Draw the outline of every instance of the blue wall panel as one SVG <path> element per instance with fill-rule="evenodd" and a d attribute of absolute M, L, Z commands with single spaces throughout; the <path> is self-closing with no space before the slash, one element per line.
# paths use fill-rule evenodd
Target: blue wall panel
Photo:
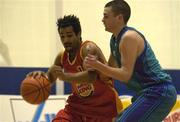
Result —
<path fill-rule="evenodd" d="M 47 68 L 40 68 L 22 67 L 1 67 L 0 70 L 0 94 L 17 95 L 21 94 L 20 93 L 20 87 L 21 81 L 25 78 L 26 74 L 32 71 L 39 70 L 43 71 L 47 71 Z M 179 95 L 180 93 L 180 70 L 166 70 L 172 77 L 173 78 L 173 82 L 178 92 Z M 115 87 L 119 94 L 120 95 L 133 95 L 133 91 L 129 90 L 125 85 L 118 81 L 115 81 Z M 67 94 L 71 93 L 71 87 L 69 83 L 64 83 L 64 93 Z M 56 88 L 55 90 L 55 85 L 52 87 L 51 94 L 55 94 Z"/>
<path fill-rule="evenodd" d="M 21 94 L 20 93 L 20 88 L 21 82 L 26 76 L 26 74 L 32 71 L 39 70 L 43 71 L 47 71 L 47 68 L 29 68 L 25 67 L 27 68 L 12 67 L 14 68 L 10 67 L 2 67 L 4 68 L 0 68 L 0 94 L 17 95 Z M 55 94 L 55 85 L 52 87 L 51 94 Z"/>

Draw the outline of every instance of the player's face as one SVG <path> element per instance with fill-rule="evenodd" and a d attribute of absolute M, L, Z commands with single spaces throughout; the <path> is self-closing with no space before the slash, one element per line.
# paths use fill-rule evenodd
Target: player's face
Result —
<path fill-rule="evenodd" d="M 80 40 L 80 32 L 77 36 L 73 30 L 73 27 L 71 26 L 67 26 L 69 27 L 61 28 L 59 30 L 59 35 L 62 43 L 64 47 L 67 52 L 75 51 L 79 48 Z"/>
<path fill-rule="evenodd" d="M 102 21 L 105 27 L 105 29 L 106 31 L 114 33 L 113 32 L 113 30 L 115 30 L 116 29 L 118 25 L 117 26 L 118 17 L 114 15 L 111 9 L 111 7 L 105 7 L 104 10 L 103 17 Z"/>

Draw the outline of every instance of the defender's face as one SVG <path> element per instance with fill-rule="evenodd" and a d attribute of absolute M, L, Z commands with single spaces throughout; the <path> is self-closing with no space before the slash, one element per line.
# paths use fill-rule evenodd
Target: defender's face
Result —
<path fill-rule="evenodd" d="M 117 23 L 118 20 L 117 15 L 116 17 L 112 11 L 111 7 L 105 7 L 104 10 L 103 17 L 102 21 L 105 27 L 105 30 L 113 33 L 113 30 L 118 26 Z"/>
<path fill-rule="evenodd" d="M 80 34 L 76 35 L 74 31 L 73 32 L 73 27 L 71 26 L 63 28 L 61 28 L 59 30 L 59 35 L 62 43 L 64 47 L 67 52 L 75 51 L 79 46 L 80 42 Z"/>

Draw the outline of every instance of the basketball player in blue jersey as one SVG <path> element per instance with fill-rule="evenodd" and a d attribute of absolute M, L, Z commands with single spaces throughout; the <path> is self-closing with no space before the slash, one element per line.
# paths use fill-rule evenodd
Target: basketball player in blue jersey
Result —
<path fill-rule="evenodd" d="M 126 25 L 130 17 L 131 11 L 128 3 L 123 0 L 114 0 L 109 2 L 105 5 L 104 12 L 103 21 L 105 28 L 105 30 L 112 33 L 112 38 L 111 36 L 110 43 L 111 53 L 109 59 L 108 65 L 103 64 L 96 59 L 96 56 L 88 55 L 85 60 L 85 63 L 87 67 L 95 69 L 108 76 L 118 80 L 124 83 L 129 87 L 138 93 L 132 98 L 132 104 L 120 115 L 116 118 L 116 122 L 161 122 L 168 115 L 175 103 L 177 95 L 175 87 L 173 86 L 171 76 L 165 73 L 162 69 L 151 48 L 145 37 L 141 33 L 135 29 Z"/>

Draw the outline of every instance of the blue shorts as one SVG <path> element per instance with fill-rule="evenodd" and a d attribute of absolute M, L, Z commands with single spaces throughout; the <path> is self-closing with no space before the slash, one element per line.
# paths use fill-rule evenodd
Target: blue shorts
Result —
<path fill-rule="evenodd" d="M 155 85 L 142 90 L 141 94 L 137 97 L 131 105 L 126 109 L 116 118 L 115 122 L 160 122 L 164 120 L 171 110 L 176 102 L 177 97 L 177 93 L 175 87 L 170 83 L 160 83 L 162 84 Z"/>

